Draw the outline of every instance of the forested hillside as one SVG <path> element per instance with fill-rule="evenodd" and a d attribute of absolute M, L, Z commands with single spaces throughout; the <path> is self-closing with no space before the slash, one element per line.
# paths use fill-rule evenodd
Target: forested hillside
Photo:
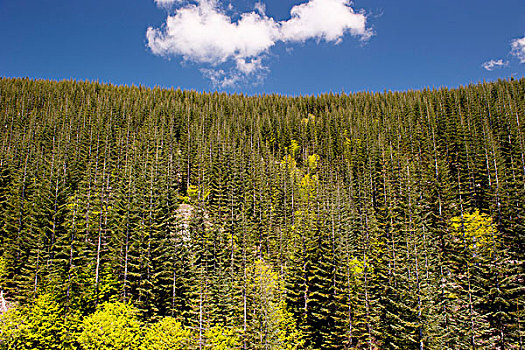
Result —
<path fill-rule="evenodd" d="M 0 348 L 25 348 L 30 340 L 33 348 L 54 348 L 38 339 L 60 339 L 61 347 L 105 348 L 91 344 L 85 333 L 93 335 L 105 314 L 127 316 L 124 339 L 132 339 L 136 348 L 162 349 L 146 343 L 175 330 L 185 340 L 187 349 L 523 349 L 525 338 L 525 244 L 525 79 L 493 82 L 458 88 L 391 93 L 324 94 L 317 97 L 248 96 L 136 87 L 116 87 L 97 83 L 39 81 L 0 78 L 0 286 L 10 310 L 0 317 Z M 50 338 L 41 333 L 54 332 Z"/>

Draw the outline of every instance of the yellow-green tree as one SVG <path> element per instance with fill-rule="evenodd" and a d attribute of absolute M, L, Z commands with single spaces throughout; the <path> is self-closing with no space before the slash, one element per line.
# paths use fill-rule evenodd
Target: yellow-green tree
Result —
<path fill-rule="evenodd" d="M 231 350 L 238 349 L 241 344 L 241 340 L 236 329 L 234 328 L 228 328 L 220 325 L 216 325 L 208 329 L 207 329 L 204 335 L 205 337 L 205 342 L 204 349 L 211 350 Z"/>
<path fill-rule="evenodd" d="M 16 308 L 12 308 L 0 316 L 0 349 L 64 349 L 70 348 L 74 342 L 74 340 L 71 334 L 76 328 L 75 321 L 71 318 L 66 318 L 63 309 L 50 294 L 45 294 L 38 297 L 32 304 L 25 307 Z"/>
<path fill-rule="evenodd" d="M 172 317 L 164 317 L 159 321 L 149 326 L 144 335 L 140 349 L 143 350 L 182 350 L 189 349 L 192 339 L 192 335 L 190 329 L 185 329 L 181 323 Z"/>
<path fill-rule="evenodd" d="M 301 349 L 303 336 L 296 326 L 295 321 L 291 315 L 287 310 L 283 295 L 283 287 L 278 275 L 270 265 L 266 264 L 263 260 L 260 259 L 255 261 L 249 272 L 248 289 L 248 294 L 250 297 L 250 314 L 248 331 L 249 335 L 249 348 L 254 349 L 289 350 Z"/>
<path fill-rule="evenodd" d="M 496 242 L 497 231 L 493 224 L 491 217 L 483 213 L 480 213 L 478 209 L 471 213 L 466 213 L 461 216 L 452 217 L 451 221 L 452 235 L 461 240 L 463 240 L 464 245 L 473 252 L 473 255 L 484 254 L 491 254 L 493 253 Z"/>
<path fill-rule="evenodd" d="M 125 350 L 138 348 L 141 332 L 141 324 L 137 317 L 138 311 L 132 305 L 125 303 L 117 302 L 115 303 L 104 303 L 101 308 L 91 315 L 86 317 L 82 323 L 82 331 L 79 335 L 78 340 L 82 349 L 89 350 Z"/>
<path fill-rule="evenodd" d="M 25 329 L 25 317 L 19 309 L 15 308 L 11 308 L 11 309 L 4 313 L 0 313 L 0 350 L 17 349 L 22 349 L 23 343 L 24 343 L 22 335 Z"/>

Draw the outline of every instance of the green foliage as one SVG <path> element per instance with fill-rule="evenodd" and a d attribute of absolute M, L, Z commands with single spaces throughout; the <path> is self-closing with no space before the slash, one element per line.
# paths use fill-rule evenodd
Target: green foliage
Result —
<path fill-rule="evenodd" d="M 206 330 L 205 335 L 205 344 L 204 349 L 213 350 L 231 350 L 238 349 L 241 344 L 241 339 L 239 335 L 239 331 L 234 328 L 227 328 L 220 325 L 216 325 Z"/>
<path fill-rule="evenodd" d="M 197 200 L 198 196 L 199 189 L 198 187 L 194 185 L 190 185 L 187 189 L 187 194 L 189 198 L 193 201 Z"/>
<path fill-rule="evenodd" d="M 4 313 L 0 313 L 0 350 L 25 349 L 25 344 L 24 337 L 26 317 L 21 310 L 13 307 Z"/>
<path fill-rule="evenodd" d="M 5 257 L 0 256 L 0 290 L 4 290 L 4 289 L 6 286 L 7 279 L 8 273 L 8 264 L 7 259 L 3 258 Z"/>
<path fill-rule="evenodd" d="M 304 126 L 308 126 L 308 124 L 312 123 L 314 124 L 316 120 L 316 117 L 314 115 L 310 114 L 308 114 L 308 116 L 302 119 L 301 120 L 301 124 Z"/>
<path fill-rule="evenodd" d="M 68 347 L 66 343 L 68 327 L 65 323 L 63 311 L 60 305 L 55 301 L 53 296 L 46 294 L 37 298 L 28 313 L 24 331 L 25 345 L 31 349 L 63 349 Z"/>
<path fill-rule="evenodd" d="M 186 197 L 182 197 L 183 202 L 186 203 L 186 200 L 189 204 L 190 202 L 195 203 L 199 198 L 203 201 L 207 199 L 210 194 L 210 190 L 205 188 L 199 188 L 198 186 L 194 185 L 190 185 L 187 189 L 187 195 Z"/>
<path fill-rule="evenodd" d="M 140 348 L 142 350 L 181 350 L 190 349 L 190 345 L 195 342 L 190 331 L 190 330 L 184 328 L 180 322 L 171 317 L 164 317 L 157 322 L 150 325 L 144 333 Z"/>
<path fill-rule="evenodd" d="M 289 148 L 290 153 L 292 157 L 296 157 L 297 155 L 298 150 L 299 152 L 300 147 L 299 143 L 295 140 L 292 140 L 290 145 Z"/>
<path fill-rule="evenodd" d="M 286 302 L 281 301 L 277 308 L 277 313 L 276 317 L 278 321 L 278 344 L 277 349 L 290 350 L 298 350 L 303 349 L 305 341 L 304 340 L 305 335 L 303 333 L 297 326 L 296 320 L 294 319 L 292 314 L 287 310 Z"/>
<path fill-rule="evenodd" d="M 82 349 L 89 350 L 117 350 L 134 349 L 138 348 L 141 335 L 141 323 L 138 319 L 138 311 L 132 306 L 126 303 L 105 303 L 95 313 L 84 318 L 81 327 L 82 330 L 78 337 L 78 341 Z"/>
<path fill-rule="evenodd" d="M 491 252 L 496 248 L 495 245 L 497 241 L 497 231 L 490 216 L 479 212 L 479 210 L 475 210 L 472 214 L 466 212 L 462 217 L 458 216 L 451 218 L 452 235 L 461 239 L 463 239 L 468 248 L 474 251 L 480 252 L 485 251 Z"/>
<path fill-rule="evenodd" d="M 349 263 L 350 270 L 354 276 L 360 274 L 361 274 L 364 272 L 364 268 L 365 266 L 364 262 L 355 257 L 351 259 Z"/>
<path fill-rule="evenodd" d="M 78 321 L 74 318 L 68 318 L 59 304 L 55 301 L 54 297 L 48 294 L 44 294 L 36 299 L 32 305 L 25 308 L 12 308 L 2 315 L 0 315 L 0 333 L 3 339 L 0 343 L 0 349 L 68 349 L 75 345 L 74 335 Z"/>
<path fill-rule="evenodd" d="M 307 161 L 309 170 L 311 171 L 315 171 L 318 167 L 318 163 L 320 159 L 320 156 L 316 154 L 314 154 L 309 156 L 308 155 Z"/>
<path fill-rule="evenodd" d="M 256 260 L 249 270 L 248 275 L 248 294 L 250 297 L 250 303 L 251 315 L 249 329 L 250 349 L 282 349 L 291 350 L 300 349 L 304 342 L 303 335 L 296 326 L 296 322 L 286 308 L 283 292 L 283 286 L 278 275 L 271 266 L 261 260 Z"/>
<path fill-rule="evenodd" d="M 296 168 L 297 163 L 292 155 L 288 154 L 284 156 L 280 163 L 282 167 L 287 169 L 293 174 L 295 174 Z"/>
<path fill-rule="evenodd" d="M 303 176 L 300 182 L 300 195 L 302 199 L 306 201 L 315 199 L 317 187 L 318 183 L 318 180 L 317 175 L 313 175 L 307 174 Z"/>
<path fill-rule="evenodd" d="M 79 347 L 77 337 L 84 348 L 138 348 L 143 334 L 150 348 L 166 340 L 177 342 L 190 331 L 190 349 L 200 346 L 256 349 L 504 349 L 523 348 L 525 232 L 524 137 L 525 79 L 502 80 L 452 89 L 288 97 L 276 95 L 250 96 L 138 87 L 121 87 L 85 82 L 58 82 L 0 78 L 0 124 L 3 130 L 0 151 L 0 287 L 9 306 L 18 306 L 2 315 L 3 347 Z"/>

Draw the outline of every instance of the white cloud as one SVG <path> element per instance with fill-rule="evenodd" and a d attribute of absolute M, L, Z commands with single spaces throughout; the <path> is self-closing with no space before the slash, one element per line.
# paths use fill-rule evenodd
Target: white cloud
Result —
<path fill-rule="evenodd" d="M 214 87 L 231 88 L 235 87 L 241 79 L 241 75 L 234 73 L 227 74 L 224 70 L 220 69 L 206 69 L 204 68 L 200 70 L 203 75 L 208 79 L 209 79 Z"/>
<path fill-rule="evenodd" d="M 520 60 L 520 63 L 525 63 L 525 36 L 522 38 L 516 39 L 511 42 L 511 54 Z"/>
<path fill-rule="evenodd" d="M 282 41 L 305 41 L 312 38 L 323 39 L 327 41 L 340 41 L 345 33 L 349 31 L 352 35 L 361 37 L 364 40 L 368 39 L 372 34 L 370 30 L 366 28 L 366 15 L 355 12 L 350 6 L 350 0 L 310 0 L 310 1 L 293 7 L 291 11 L 291 18 L 281 23 Z"/>
<path fill-rule="evenodd" d="M 173 5 L 176 4 L 180 3 L 184 0 L 154 0 L 157 5 L 157 6 L 161 7 L 168 8 Z"/>
<path fill-rule="evenodd" d="M 508 61 L 504 61 L 501 59 L 497 60 L 491 60 L 483 63 L 482 66 L 482 67 L 488 71 L 491 71 L 495 69 L 496 68 L 500 68 L 505 67 L 507 66 L 509 62 Z"/>
<path fill-rule="evenodd" d="M 263 64 L 262 60 L 277 42 L 292 43 L 314 39 L 339 43 L 347 32 L 363 40 L 369 39 L 373 33 L 366 26 L 367 16 L 362 13 L 355 13 L 349 0 L 312 0 L 293 7 L 290 12 L 290 19 L 278 22 L 265 14 L 265 5 L 259 1 L 255 4 L 254 11 L 241 14 L 236 22 L 221 9 L 217 0 L 195 0 L 191 2 L 180 0 L 154 0 L 160 7 L 176 6 L 173 15 L 169 15 L 162 28 L 148 28 L 146 35 L 148 46 L 154 54 L 168 57 L 173 56 L 180 56 L 185 60 L 208 66 L 200 71 L 216 85 L 226 87 L 234 85 L 249 76 L 256 77 L 259 81 L 267 69 Z M 227 72 L 217 66 L 233 64 L 235 68 Z"/>
<path fill-rule="evenodd" d="M 154 54 L 166 56 L 181 56 L 186 60 L 201 63 L 207 63 L 215 66 L 231 59 L 240 63 L 240 67 L 244 67 L 247 58 L 259 56 L 274 45 L 279 36 L 279 28 L 277 23 L 272 19 L 254 12 L 244 13 L 237 22 L 232 22 L 231 18 L 219 10 L 215 3 L 211 1 L 202 1 L 197 4 L 191 4 L 177 10 L 173 16 L 168 16 L 165 26 L 161 29 L 148 28 L 146 36 L 148 41 L 148 45 Z"/>
<path fill-rule="evenodd" d="M 260 57 L 258 58 L 252 58 L 248 63 L 248 60 L 243 58 L 237 58 L 236 61 L 236 66 L 238 70 L 244 74 L 248 75 L 262 70 L 266 68 L 262 65 L 262 58 Z"/>
<path fill-rule="evenodd" d="M 222 69 L 203 68 L 199 71 L 210 81 L 214 87 L 228 88 L 232 88 L 242 83 L 246 83 L 249 78 L 252 85 L 259 85 L 263 81 L 265 77 L 264 73 L 267 68 L 255 66 L 259 63 L 257 62 L 251 62 L 246 64 L 250 67 L 245 71 L 242 70 L 242 65 L 240 69 L 237 68 L 226 71 Z"/>

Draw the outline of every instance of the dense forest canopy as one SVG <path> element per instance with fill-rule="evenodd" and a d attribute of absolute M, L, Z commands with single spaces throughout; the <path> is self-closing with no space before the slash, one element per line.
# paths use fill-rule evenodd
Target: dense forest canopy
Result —
<path fill-rule="evenodd" d="M 120 87 L 88 82 L 58 82 L 1 78 L 0 85 L 0 287 L 5 298 L 0 323 L 0 348 L 90 348 L 155 348 L 155 338 L 171 339 L 173 349 L 523 349 L 525 333 L 524 257 L 525 221 L 525 79 L 497 81 L 458 88 L 386 93 L 326 94 L 315 97 L 247 96 L 134 87 Z M 96 331 L 120 324 L 114 336 L 129 343 L 97 342 Z M 99 337 L 113 337 L 109 331 Z"/>

